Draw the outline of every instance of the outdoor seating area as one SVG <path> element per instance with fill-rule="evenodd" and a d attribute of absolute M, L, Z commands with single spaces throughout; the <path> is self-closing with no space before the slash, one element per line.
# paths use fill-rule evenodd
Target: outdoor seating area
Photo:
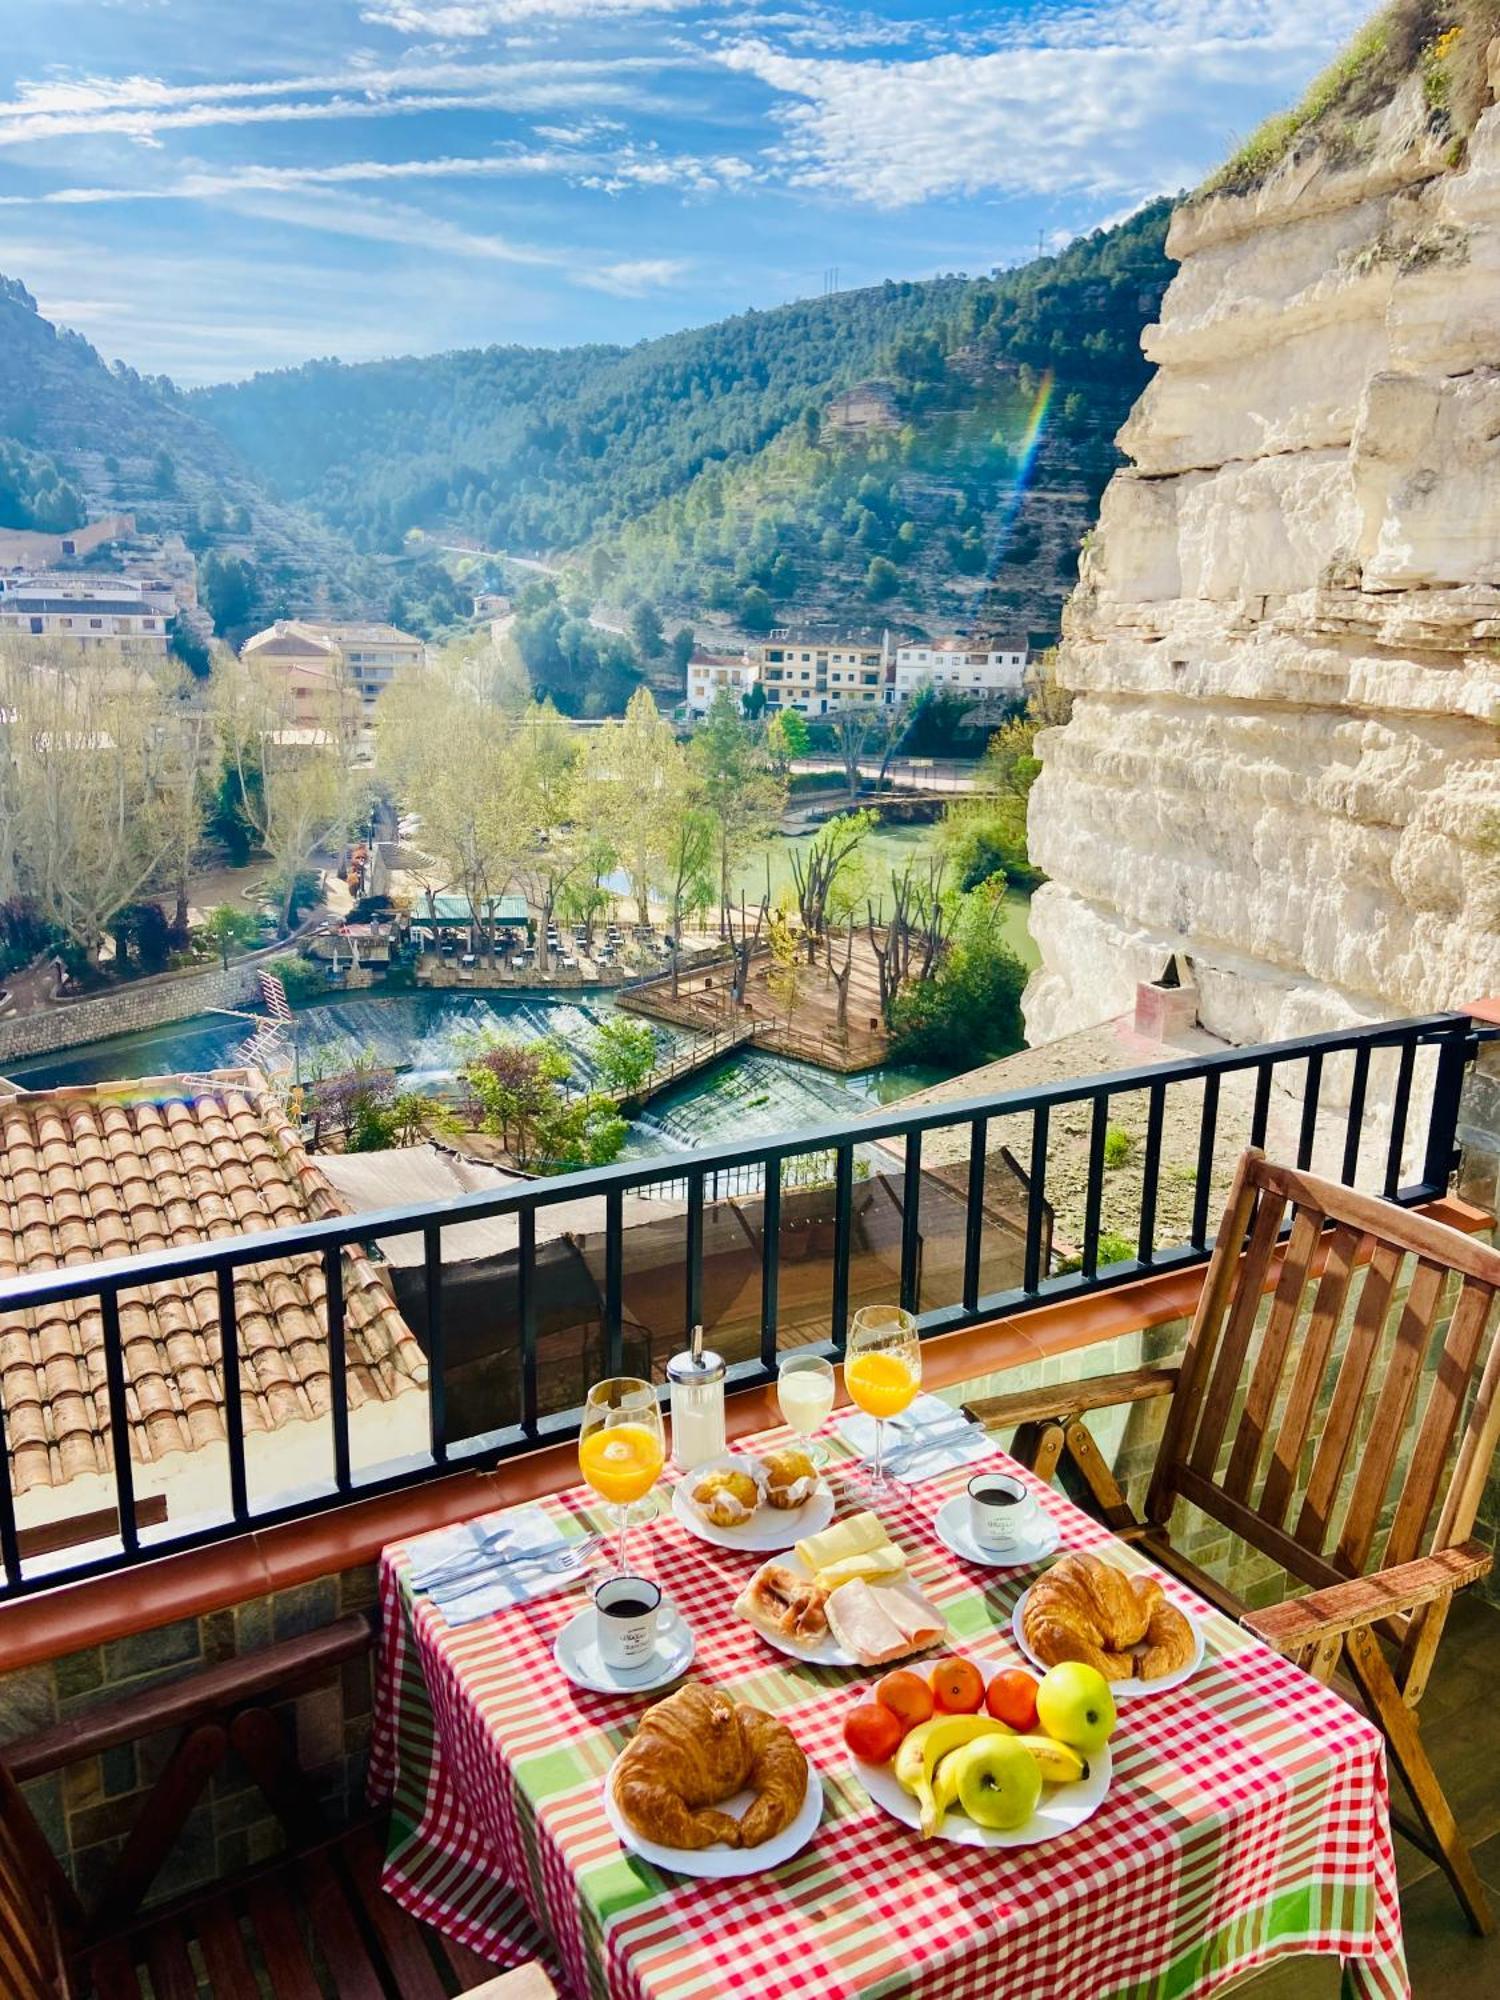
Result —
<path fill-rule="evenodd" d="M 155 1325 L 172 1327 L 172 1285 L 188 1281 L 231 1384 L 256 1362 L 240 1269 L 300 1256 L 335 1327 L 372 1273 L 358 1215 L 328 1214 L 257 1247 L 252 1235 L 0 1280 L 8 1444 L 24 1337 L 61 1300 L 76 1320 L 102 1297 L 95 1458 L 113 1467 L 124 1531 L 40 1535 L 0 1504 L 0 1991 L 27 2000 L 348 2000 L 495 2000 L 967 1994 L 1401 1996 L 1485 1991 L 1499 1970 L 1500 1799 L 1487 1746 L 1500 1617 L 1492 1599 L 1500 1412 L 1500 1253 L 1490 1243 L 1500 1144 L 1480 1124 L 1489 1025 L 1455 1015 L 1163 1066 L 1149 1088 L 1197 1092 L 1209 1158 L 1224 1075 L 1333 1077 L 1348 1059 L 1347 1123 L 1318 1140 L 1349 1174 L 1267 1156 L 1252 1128 L 1200 1247 L 1155 1242 L 1145 1161 L 1140 1258 L 1105 1269 L 1095 1240 L 1068 1271 L 1029 1233 L 991 1276 L 982 1176 L 968 1186 L 969 1240 L 946 1307 L 923 1295 L 922 1138 L 992 1124 L 1030 1112 L 1031 1222 L 1042 1228 L 1048 1139 L 1071 1102 L 1106 1102 L 1120 1077 L 880 1115 L 871 1128 L 901 1142 L 908 1201 L 887 1294 L 850 1274 L 856 1129 L 835 1139 L 828 1337 L 777 1338 L 799 1251 L 781 1239 L 783 1148 L 722 1148 L 691 1163 L 680 1209 L 685 1316 L 708 1333 L 666 1361 L 671 1300 L 627 1347 L 624 1195 L 671 1172 L 661 1161 L 486 1188 L 380 1218 L 381 1242 L 417 1235 L 432 1467 L 378 1472 L 353 1457 L 340 1367 L 331 1377 L 332 1487 L 267 1507 L 224 1423 L 235 1506 L 222 1523 L 138 1507 L 108 1377 L 149 1269 Z M 449 1426 L 442 1239 L 511 1213 L 516 1216 L 518 1424 L 472 1447 Z M 755 1154 L 758 1176 L 763 1345 L 726 1379 L 704 1303 L 706 1178 Z M 602 1318 L 575 1357 L 538 1346 L 539 1236 L 603 1192 Z M 578 1370 L 577 1407 L 559 1407 L 562 1371 Z"/>

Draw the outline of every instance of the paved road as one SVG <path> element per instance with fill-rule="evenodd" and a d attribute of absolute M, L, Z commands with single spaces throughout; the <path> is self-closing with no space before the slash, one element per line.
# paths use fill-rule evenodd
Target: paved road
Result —
<path fill-rule="evenodd" d="M 952 760 L 930 760 L 897 758 L 887 768 L 886 781 L 897 788 L 931 792 L 966 793 L 976 789 L 977 763 Z M 792 772 L 844 775 L 844 760 L 834 755 L 817 754 L 791 760 Z M 880 767 L 878 758 L 861 761 L 861 774 L 868 779 L 878 778 Z"/>

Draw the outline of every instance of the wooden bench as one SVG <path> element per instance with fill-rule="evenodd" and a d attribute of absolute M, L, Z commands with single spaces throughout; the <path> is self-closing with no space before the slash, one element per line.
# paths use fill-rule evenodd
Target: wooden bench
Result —
<path fill-rule="evenodd" d="M 1341 1674 L 1386 1737 L 1391 1764 L 1409 1791 L 1416 1818 L 1392 1812 L 1400 1829 L 1444 1868 L 1475 1931 L 1491 1930 L 1486 1894 L 1420 1738 L 1417 1714 L 1454 1593 L 1490 1572 L 1492 1552 L 1469 1538 L 1500 1437 L 1500 1345 L 1493 1306 L 1500 1287 L 1500 1252 L 1427 1217 L 1266 1159 L 1253 1148 L 1240 1159 L 1181 1363 L 970 1402 L 968 1413 L 991 1429 L 1015 1429 L 1014 1454 L 1045 1477 L 1067 1468 L 1102 1521 L 1325 1683 Z M 1182 1499 L 1278 1565 L 1309 1593 L 1255 1613 L 1171 1545 L 1171 1515 Z M 1136 1517 L 1084 1419 L 1092 1410 L 1158 1398 L 1171 1398 L 1141 1520 Z"/>
<path fill-rule="evenodd" d="M 117 1702 L 108 1702 L 0 1753 L 0 1994 L 7 2000 L 360 2000 L 543 2000 L 555 1990 L 539 1965 L 496 1975 L 492 1964 L 407 1915 L 380 1888 L 382 1845 L 373 1822 L 332 1833 L 290 1753 L 281 1723 L 267 1705 L 314 1685 L 369 1648 L 374 1625 L 363 1614 Z M 20 1783 L 165 1728 L 179 1731 L 177 1743 L 93 1906 L 86 1909 L 25 1804 Z M 274 1863 L 143 1912 L 142 1903 L 200 1794 L 233 1750 L 259 1784 L 287 1833 L 288 1855 Z"/>

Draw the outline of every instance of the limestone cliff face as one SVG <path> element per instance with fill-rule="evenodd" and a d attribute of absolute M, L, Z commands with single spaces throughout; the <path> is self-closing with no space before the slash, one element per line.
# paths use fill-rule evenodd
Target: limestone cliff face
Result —
<path fill-rule="evenodd" d="M 1032 926 L 1043 956 L 1024 1003 L 1031 1039 L 1050 1039 L 1122 1010 L 1171 949 L 1186 949 L 1197 966 L 1205 1024 L 1236 1040 L 1258 1039 L 1449 1005 L 1500 989 L 1500 872 L 1484 850 L 1485 823 L 1500 810 L 1500 115 L 1500 41 L 1488 49 L 1490 98 L 1459 166 L 1431 129 L 1418 76 L 1364 124 L 1355 158 L 1293 157 L 1253 193 L 1210 197 L 1179 209 L 1167 245 L 1181 264 L 1145 346 L 1158 371 L 1120 435 L 1131 464 L 1111 481 L 1065 622 L 1059 676 L 1077 695 L 1072 721 L 1040 739 L 1044 768 L 1031 796 L 1031 851 L 1051 879 L 1034 900 Z"/>

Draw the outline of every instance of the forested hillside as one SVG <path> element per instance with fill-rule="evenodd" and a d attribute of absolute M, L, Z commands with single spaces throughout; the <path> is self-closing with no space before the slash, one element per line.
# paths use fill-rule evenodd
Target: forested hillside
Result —
<path fill-rule="evenodd" d="M 365 552 L 396 552 L 410 528 L 449 529 L 492 549 L 579 557 L 589 595 L 625 608 L 641 597 L 736 632 L 753 632 L 790 613 L 922 624 L 968 617 L 1049 630 L 1073 575 L 1078 544 L 1115 460 L 1111 438 L 1145 378 L 1138 341 L 1170 274 L 1162 249 L 1168 204 L 1160 202 L 1122 226 L 995 278 L 900 282 L 753 313 L 623 350 L 596 346 L 558 351 L 501 347 L 351 366 L 325 361 L 195 393 L 189 400 L 281 498 L 311 506 Z"/>
<path fill-rule="evenodd" d="M 142 528 L 177 531 L 233 585 L 233 608 L 242 628 L 281 609 L 353 606 L 386 587 L 381 579 L 360 578 L 353 551 L 338 531 L 269 495 L 220 432 L 187 406 L 171 384 L 105 361 L 85 339 L 44 319 L 22 283 L 0 277 L 0 524 L 60 531 L 104 513 L 134 511 Z"/>

